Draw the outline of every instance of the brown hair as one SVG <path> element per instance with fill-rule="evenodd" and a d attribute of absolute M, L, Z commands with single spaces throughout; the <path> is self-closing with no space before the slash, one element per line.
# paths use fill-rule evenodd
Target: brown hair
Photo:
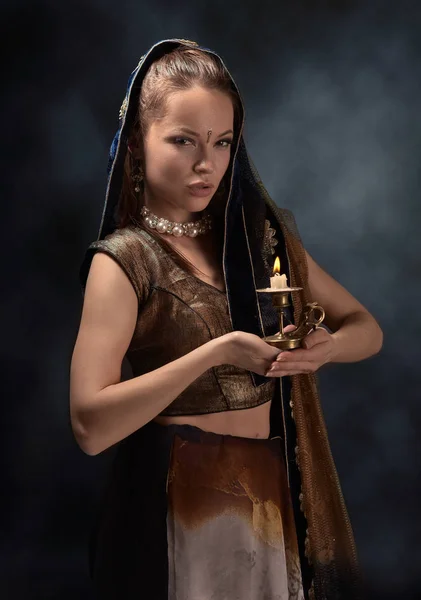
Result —
<path fill-rule="evenodd" d="M 130 137 L 135 140 L 142 153 L 143 140 L 151 123 L 165 114 L 166 100 L 169 94 L 175 91 L 189 89 L 197 84 L 208 89 L 217 90 L 226 94 L 232 99 L 234 111 L 234 149 L 236 144 L 241 123 L 241 101 L 232 84 L 231 77 L 218 57 L 205 51 L 185 46 L 181 46 L 152 63 L 142 82 L 136 119 Z M 131 178 L 132 164 L 131 154 L 127 150 L 124 165 L 124 172 L 117 212 L 117 228 L 123 228 L 135 220 L 139 227 L 146 229 L 151 236 L 155 238 L 181 268 L 194 275 L 198 269 L 160 235 L 144 225 L 139 215 L 143 200 L 142 191 L 138 195 L 134 190 L 134 185 Z M 208 206 L 208 211 L 213 215 L 213 228 L 220 237 L 218 241 L 222 242 L 223 226 L 223 215 L 226 202 L 233 156 L 231 156 L 230 164 L 219 186 Z M 221 250 L 222 243 L 218 243 L 218 249 Z"/>

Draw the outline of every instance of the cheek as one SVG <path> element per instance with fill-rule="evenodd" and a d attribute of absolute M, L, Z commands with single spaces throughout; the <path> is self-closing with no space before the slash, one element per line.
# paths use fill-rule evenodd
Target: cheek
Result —
<path fill-rule="evenodd" d="M 186 161 L 180 154 L 170 147 L 164 145 L 152 153 L 151 151 L 147 157 L 147 174 L 148 180 L 151 185 L 155 185 L 159 187 L 166 187 L 179 179 L 183 172 L 183 168 Z"/>
<path fill-rule="evenodd" d="M 223 163 L 223 167 L 224 173 L 228 168 L 230 161 L 232 149 L 230 153 L 230 151 L 226 151 L 225 155 L 224 153 Z"/>
<path fill-rule="evenodd" d="M 216 162 L 218 174 L 221 179 L 225 174 L 229 166 L 230 160 L 231 155 L 229 151 L 223 153 L 218 157 Z"/>

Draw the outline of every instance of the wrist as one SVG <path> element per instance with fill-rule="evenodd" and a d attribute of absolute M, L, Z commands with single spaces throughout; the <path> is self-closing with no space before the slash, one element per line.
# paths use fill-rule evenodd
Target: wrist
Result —
<path fill-rule="evenodd" d="M 338 336 L 339 331 L 333 332 L 335 333 L 330 334 L 331 344 L 331 349 L 329 357 L 328 362 L 337 362 L 337 360 L 340 354 L 340 336 Z"/>
<path fill-rule="evenodd" d="M 209 348 L 209 356 L 210 368 L 222 365 L 227 363 L 227 345 L 229 342 L 228 333 L 213 339 L 208 342 Z"/>

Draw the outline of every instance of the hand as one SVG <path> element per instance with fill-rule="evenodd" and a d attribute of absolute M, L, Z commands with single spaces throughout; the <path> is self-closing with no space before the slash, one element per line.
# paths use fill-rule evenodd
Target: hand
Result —
<path fill-rule="evenodd" d="M 241 331 L 233 331 L 210 341 L 216 345 L 216 353 L 214 365 L 227 364 L 231 364 L 240 368 L 252 371 L 260 375 L 264 375 L 279 354 L 280 350 L 263 341 L 259 336 Z"/>
<path fill-rule="evenodd" d="M 335 341 L 331 334 L 322 327 L 318 327 L 306 336 L 302 342 L 303 348 L 286 351 L 281 351 L 273 362 L 269 371 L 264 374 L 268 377 L 280 377 L 286 375 L 291 375 L 315 372 L 323 365 L 331 361 L 334 354 L 334 349 Z M 285 331 L 291 331 L 297 328 L 292 325 L 285 327 Z"/>

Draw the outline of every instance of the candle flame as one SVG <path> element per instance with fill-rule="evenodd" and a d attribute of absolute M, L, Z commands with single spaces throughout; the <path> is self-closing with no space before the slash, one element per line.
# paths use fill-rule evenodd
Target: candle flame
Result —
<path fill-rule="evenodd" d="M 278 256 L 277 256 L 274 263 L 273 271 L 274 275 L 276 273 L 280 273 L 280 260 Z"/>

